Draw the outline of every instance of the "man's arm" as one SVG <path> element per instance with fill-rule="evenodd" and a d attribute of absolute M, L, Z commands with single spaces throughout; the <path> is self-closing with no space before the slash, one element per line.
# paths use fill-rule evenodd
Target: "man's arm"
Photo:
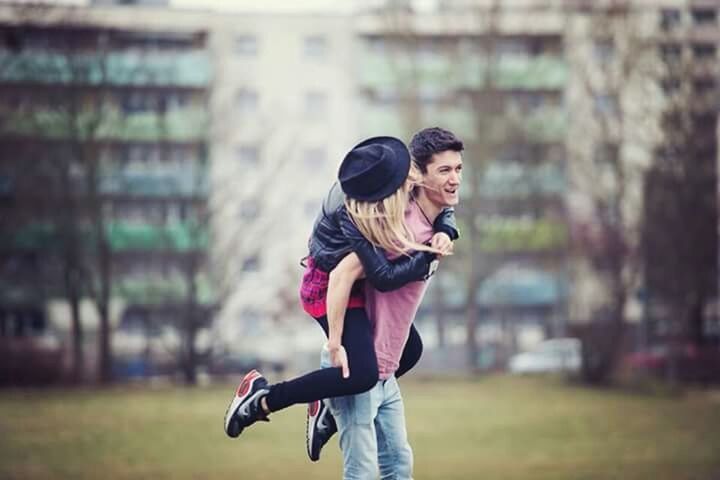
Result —
<path fill-rule="evenodd" d="M 363 267 L 357 255 L 351 252 L 343 258 L 340 262 L 330 273 L 326 301 L 329 332 L 328 333 L 328 346 L 333 366 L 341 367 L 344 379 L 350 375 L 346 353 L 341 341 L 343 332 L 345 315 L 352 287 L 355 282 L 364 276 Z"/>

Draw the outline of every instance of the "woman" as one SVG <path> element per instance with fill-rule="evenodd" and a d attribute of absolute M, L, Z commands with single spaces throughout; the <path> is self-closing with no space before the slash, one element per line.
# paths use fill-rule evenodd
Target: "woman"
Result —
<path fill-rule="evenodd" d="M 334 184 L 315 223 L 309 245 L 309 255 L 301 289 L 303 308 L 315 318 L 329 337 L 335 368 L 319 369 L 292 380 L 271 385 L 256 371 L 249 372 L 241 382 L 226 412 L 225 431 L 230 437 L 237 437 L 244 428 L 259 420 L 266 420 L 270 413 L 297 403 L 308 403 L 325 398 L 363 393 L 373 387 L 379 380 L 370 323 L 365 312 L 362 288 L 356 288 L 351 292 L 343 323 L 328 325 L 327 288 L 331 272 L 346 255 L 353 252 L 359 257 L 367 278 L 377 290 L 384 291 L 396 289 L 410 282 L 424 279 L 430 272 L 431 264 L 443 250 L 416 243 L 404 223 L 404 215 L 410 189 L 417 181 L 412 174 L 410 154 L 402 141 L 392 137 L 373 137 L 355 146 L 344 158 L 339 171 L 339 184 Z M 451 239 L 457 238 L 453 212 L 449 210 L 438 216 L 434 226 L 435 231 L 441 231 Z M 384 251 L 403 255 L 396 262 L 388 261 Z"/>

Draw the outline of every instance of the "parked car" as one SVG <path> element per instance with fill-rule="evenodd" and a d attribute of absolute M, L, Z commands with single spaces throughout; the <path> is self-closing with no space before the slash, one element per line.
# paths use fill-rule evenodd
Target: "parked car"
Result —
<path fill-rule="evenodd" d="M 562 372 L 575 373 L 579 371 L 581 366 L 581 343 L 579 339 L 575 338 L 556 338 L 543 341 L 530 350 L 513 356 L 509 359 L 509 372 L 516 374 L 524 374 L 541 373 Z"/>
<path fill-rule="evenodd" d="M 676 380 L 706 382 L 720 382 L 720 350 L 716 345 L 700 346 L 688 343 L 676 345 L 672 350 L 668 344 L 655 345 L 643 350 L 630 353 L 623 357 L 622 366 L 631 373 L 640 374 L 648 374 L 659 377 L 665 377 L 672 373 Z"/>

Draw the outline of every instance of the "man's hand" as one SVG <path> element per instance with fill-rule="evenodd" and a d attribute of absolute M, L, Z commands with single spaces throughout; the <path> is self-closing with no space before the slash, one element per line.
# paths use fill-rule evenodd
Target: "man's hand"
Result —
<path fill-rule="evenodd" d="M 328 349 L 330 354 L 330 359 L 332 366 L 342 368 L 342 374 L 343 378 L 348 378 L 350 374 L 347 356 L 345 348 L 341 345 L 328 345 Z"/>
<path fill-rule="evenodd" d="M 434 234 L 431 240 L 431 247 L 436 249 L 440 251 L 442 256 L 452 255 L 453 249 L 453 243 L 450 238 L 445 232 L 439 232 Z"/>

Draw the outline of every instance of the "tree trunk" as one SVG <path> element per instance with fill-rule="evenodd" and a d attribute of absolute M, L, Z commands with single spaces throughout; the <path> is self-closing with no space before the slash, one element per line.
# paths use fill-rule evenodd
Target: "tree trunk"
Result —
<path fill-rule="evenodd" d="M 79 305 L 80 299 L 76 289 L 71 287 L 68 293 L 68 300 L 70 305 L 71 315 L 72 355 L 72 367 L 71 378 L 73 383 L 77 384 L 82 383 L 84 376 L 84 362 L 83 333 Z"/>
<path fill-rule="evenodd" d="M 445 348 L 446 341 L 445 336 L 445 323 L 446 323 L 444 295 L 444 290 L 441 284 L 435 279 L 434 306 L 435 306 L 436 320 L 437 346 L 440 351 Z"/>
<path fill-rule="evenodd" d="M 186 279 L 188 287 L 183 329 L 185 339 L 183 351 L 181 355 L 181 359 L 185 384 L 193 386 L 197 384 L 197 369 L 198 357 L 195 344 L 196 342 L 198 323 L 197 318 L 197 283 L 195 277 L 197 270 L 198 259 L 192 253 L 186 273 Z"/>

